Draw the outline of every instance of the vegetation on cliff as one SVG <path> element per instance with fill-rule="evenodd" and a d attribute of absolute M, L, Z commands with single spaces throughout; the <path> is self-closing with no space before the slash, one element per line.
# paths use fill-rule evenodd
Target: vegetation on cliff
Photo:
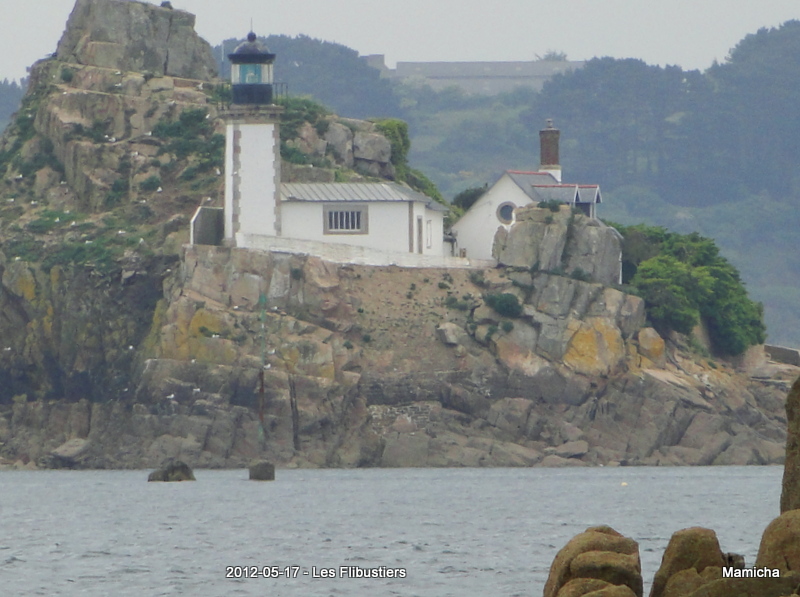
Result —
<path fill-rule="evenodd" d="M 749 299 L 746 289 L 737 269 L 721 255 L 714 241 L 694 233 L 684 235 L 668 231 L 663 228 L 643 225 L 626 226 L 614 225 L 623 235 L 623 281 L 630 284 L 646 300 L 648 317 L 654 326 L 662 332 L 673 330 L 688 335 L 701 320 L 708 326 L 710 338 L 716 351 L 730 355 L 740 354 L 750 346 L 764 342 L 765 334 L 762 305 Z"/>

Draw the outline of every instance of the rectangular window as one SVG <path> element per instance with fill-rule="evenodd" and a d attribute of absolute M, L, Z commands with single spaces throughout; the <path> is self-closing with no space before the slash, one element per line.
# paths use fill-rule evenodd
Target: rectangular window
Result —
<path fill-rule="evenodd" d="M 368 215 L 367 206 L 331 205 L 326 205 L 323 210 L 324 222 L 324 234 L 368 234 Z"/>
<path fill-rule="evenodd" d="M 433 233 L 432 220 L 426 220 L 426 244 L 427 248 L 432 248 L 433 238 Z"/>

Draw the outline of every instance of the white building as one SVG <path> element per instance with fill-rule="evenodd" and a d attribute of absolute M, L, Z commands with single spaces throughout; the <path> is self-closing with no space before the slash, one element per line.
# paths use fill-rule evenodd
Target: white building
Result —
<path fill-rule="evenodd" d="M 540 132 L 541 154 L 541 166 L 538 172 L 506 171 L 467 211 L 452 227 L 460 254 L 472 259 L 493 260 L 492 248 L 495 235 L 499 227 L 509 229 L 515 220 L 515 209 L 529 204 L 552 201 L 570 204 L 580 209 L 589 217 L 596 218 L 596 205 L 602 201 L 599 185 L 566 184 L 561 182 L 561 169 L 559 161 L 559 141 L 560 133 L 548 120 L 548 127 Z"/>
<path fill-rule="evenodd" d="M 444 242 L 443 219 L 447 209 L 430 198 L 403 185 L 391 182 L 367 183 L 282 183 L 281 175 L 279 124 L 282 108 L 272 103 L 272 63 L 275 57 L 251 35 L 229 57 L 232 63 L 233 103 L 222 115 L 226 120 L 225 203 L 223 213 L 200 207 L 192 222 L 192 243 L 216 244 L 221 236 L 225 245 L 237 247 L 313 254 L 333 261 L 383 265 L 464 267 L 470 265 L 468 260 L 451 257 L 451 247 Z"/>

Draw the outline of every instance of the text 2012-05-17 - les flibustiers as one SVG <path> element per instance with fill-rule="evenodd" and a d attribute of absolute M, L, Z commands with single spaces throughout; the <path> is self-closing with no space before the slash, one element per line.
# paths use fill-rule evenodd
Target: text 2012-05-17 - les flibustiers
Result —
<path fill-rule="evenodd" d="M 373 568 L 357 566 L 344 565 L 336 567 L 325 567 L 279 566 L 234 565 L 225 567 L 225 577 L 231 579 L 263 578 L 268 579 L 290 579 L 307 577 L 317 579 L 364 579 L 373 578 L 377 579 L 406 578 L 407 574 L 406 568 L 394 568 L 383 566 Z"/>

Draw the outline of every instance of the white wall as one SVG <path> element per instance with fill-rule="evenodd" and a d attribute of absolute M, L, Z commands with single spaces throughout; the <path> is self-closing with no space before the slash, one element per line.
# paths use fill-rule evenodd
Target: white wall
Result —
<path fill-rule="evenodd" d="M 231 238 L 235 232 L 248 234 L 268 232 L 276 235 L 276 158 L 278 149 L 274 123 L 242 124 L 228 123 L 226 134 L 226 191 L 225 195 L 226 217 L 226 238 Z M 238 230 L 236 230 L 233 196 L 236 191 L 237 183 L 239 193 Z M 233 153 L 236 145 L 233 140 L 237 131 L 239 132 L 238 153 Z"/>
<path fill-rule="evenodd" d="M 320 242 L 367 247 L 385 251 L 408 252 L 408 202 L 392 202 L 370 203 L 368 207 L 368 234 L 324 234 L 323 208 L 324 204 L 320 202 L 301 202 L 293 201 L 282 203 L 282 236 L 286 238 L 302 239 Z M 346 205 L 361 205 L 357 202 Z"/>
<path fill-rule="evenodd" d="M 423 254 L 430 255 L 450 255 L 450 244 L 445 246 L 443 242 L 444 232 L 444 218 L 445 212 L 437 211 L 425 208 L 425 216 L 426 230 L 425 245 L 423 249 Z M 427 226 L 429 220 L 431 224 L 430 233 L 428 233 Z M 427 243 L 430 238 L 430 245 Z"/>
<path fill-rule="evenodd" d="M 457 249 L 467 249 L 467 258 L 486 260 L 492 260 L 492 244 L 498 227 L 510 228 L 510 224 L 505 225 L 497 218 L 497 209 L 502 203 L 511 202 L 517 207 L 530 204 L 531 200 L 508 175 L 504 174 L 453 226 L 452 230 L 457 233 Z"/>

